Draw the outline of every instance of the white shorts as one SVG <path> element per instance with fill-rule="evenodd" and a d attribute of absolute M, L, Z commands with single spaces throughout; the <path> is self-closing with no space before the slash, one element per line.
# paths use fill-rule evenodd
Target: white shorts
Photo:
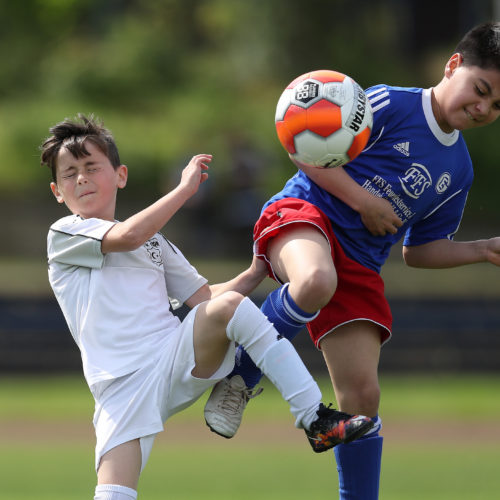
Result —
<path fill-rule="evenodd" d="M 140 438 L 142 457 L 142 470 L 148 460 L 156 434 L 163 430 L 163 424 L 169 417 L 194 403 L 205 391 L 230 373 L 234 367 L 235 345 L 232 341 L 220 368 L 209 379 L 200 379 L 191 375 L 195 362 L 193 342 L 193 324 L 197 308 L 194 308 L 174 332 L 168 335 L 163 349 L 150 363 L 134 372 L 119 378 L 94 384 L 91 388 L 95 401 L 94 425 L 97 439 L 95 458 L 95 466 L 97 471 L 102 457 L 106 452 L 119 445 L 131 440 Z"/>

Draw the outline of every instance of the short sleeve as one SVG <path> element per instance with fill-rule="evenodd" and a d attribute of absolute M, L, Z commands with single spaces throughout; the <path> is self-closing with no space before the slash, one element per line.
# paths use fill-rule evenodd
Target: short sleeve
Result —
<path fill-rule="evenodd" d="M 194 294 L 198 290 L 207 283 L 207 279 L 200 275 L 193 265 L 192 266 L 176 246 L 163 237 L 161 237 L 165 279 L 170 299 L 173 304 L 177 302 L 182 303 Z"/>
<path fill-rule="evenodd" d="M 49 263 L 54 262 L 71 266 L 75 266 L 93 268 L 99 268 L 103 266 L 104 256 L 101 250 L 101 242 L 103 237 L 115 223 L 111 221 L 107 221 L 93 218 L 89 219 L 83 219 L 77 216 L 70 216 L 60 220 L 51 226 L 48 236 L 48 257 Z"/>
<path fill-rule="evenodd" d="M 413 246 L 420 245 L 441 239 L 452 239 L 458 230 L 462 217 L 467 198 L 468 191 L 464 189 L 457 192 L 444 203 L 417 223 L 410 227 L 405 236 L 403 246 Z"/>

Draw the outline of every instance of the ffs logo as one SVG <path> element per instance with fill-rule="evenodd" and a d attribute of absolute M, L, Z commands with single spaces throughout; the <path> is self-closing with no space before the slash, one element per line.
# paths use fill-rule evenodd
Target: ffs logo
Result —
<path fill-rule="evenodd" d="M 432 178 L 425 166 L 414 162 L 409 169 L 405 173 L 403 177 L 399 177 L 400 182 L 403 189 L 406 194 L 414 199 L 418 199 L 426 189 L 432 186 Z M 438 194 L 441 194 L 448 189 L 451 183 L 451 174 L 445 171 L 439 178 L 436 184 L 435 189 Z"/>
<path fill-rule="evenodd" d="M 407 195 L 417 200 L 425 190 L 432 185 L 432 179 L 430 174 L 426 168 L 422 165 L 417 163 L 413 163 L 410 168 L 406 171 L 404 176 L 399 178 L 402 188 Z"/>

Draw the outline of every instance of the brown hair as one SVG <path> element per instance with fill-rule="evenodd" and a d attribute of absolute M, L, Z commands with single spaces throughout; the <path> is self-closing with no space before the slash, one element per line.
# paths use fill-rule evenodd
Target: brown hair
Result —
<path fill-rule="evenodd" d="M 79 113 L 77 119 L 66 119 L 52 127 L 49 130 L 52 135 L 45 140 L 41 146 L 41 164 L 47 166 L 51 169 L 53 181 L 57 183 L 56 169 L 57 159 L 59 152 L 62 147 L 66 148 L 76 158 L 81 158 L 90 154 L 85 146 L 85 142 L 89 141 L 99 148 L 109 159 L 112 165 L 115 169 L 121 164 L 117 147 L 110 131 L 104 127 L 102 123 L 92 115 L 87 117 Z"/>

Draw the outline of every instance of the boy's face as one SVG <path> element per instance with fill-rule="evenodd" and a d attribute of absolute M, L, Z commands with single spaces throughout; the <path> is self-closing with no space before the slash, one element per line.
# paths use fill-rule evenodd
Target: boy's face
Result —
<path fill-rule="evenodd" d="M 454 129 L 463 130 L 485 126 L 495 121 L 500 115 L 500 71 L 493 69 L 484 69 L 477 66 L 463 66 L 461 54 L 454 54 L 449 60 L 445 69 L 445 78 L 446 86 L 438 105 L 439 110 L 436 117 L 441 128 L 446 132 L 450 132 Z"/>
<path fill-rule="evenodd" d="M 58 155 L 56 165 L 57 183 L 51 183 L 51 190 L 59 203 L 65 203 L 71 212 L 85 218 L 98 218 L 106 220 L 114 220 L 117 189 L 125 187 L 127 179 L 127 166 L 121 165 L 115 170 L 106 155 L 96 146 L 88 140 L 84 146 L 90 154 L 81 158 L 76 158 L 65 148 L 61 148 Z"/>

